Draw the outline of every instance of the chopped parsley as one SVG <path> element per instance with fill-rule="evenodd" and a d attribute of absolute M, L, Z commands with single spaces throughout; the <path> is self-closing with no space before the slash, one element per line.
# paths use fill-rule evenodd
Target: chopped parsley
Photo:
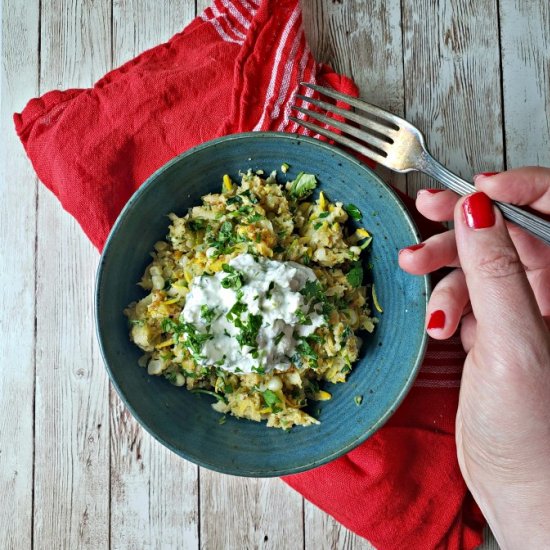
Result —
<path fill-rule="evenodd" d="M 311 325 L 312 323 L 310 316 L 309 318 L 300 308 L 295 311 L 295 314 L 298 319 L 299 324 L 304 325 Z"/>
<path fill-rule="evenodd" d="M 274 340 L 274 344 L 277 345 L 279 344 L 281 340 L 284 336 L 285 335 L 284 332 L 281 331 L 275 338 Z"/>
<path fill-rule="evenodd" d="M 216 316 L 216 308 L 214 307 L 210 308 L 207 304 L 201 306 L 201 318 L 208 324 L 212 322 L 212 321 Z"/>
<path fill-rule="evenodd" d="M 344 209 L 352 219 L 356 220 L 356 221 L 361 219 L 362 218 L 362 214 L 360 210 L 353 204 L 349 204 L 344 207 Z"/>
<path fill-rule="evenodd" d="M 271 390 L 268 389 L 260 393 L 262 396 L 267 406 L 271 408 L 275 412 L 280 412 L 281 408 L 277 406 L 281 401 L 277 394 Z"/>
<path fill-rule="evenodd" d="M 221 286 L 226 289 L 231 288 L 236 290 L 241 288 L 244 282 L 242 273 L 237 270 L 228 264 L 223 264 L 222 268 L 224 272 L 228 273 L 228 276 L 221 280 Z"/>
<path fill-rule="evenodd" d="M 204 394 L 209 395 L 216 398 L 219 401 L 223 401 L 221 402 L 227 403 L 227 401 L 224 397 L 223 395 L 218 394 L 213 391 L 208 390 L 200 388 L 196 388 L 190 390 L 192 394 L 193 393 L 199 394 L 200 393 Z"/>
<path fill-rule="evenodd" d="M 346 276 L 349 283 L 354 289 L 362 285 L 363 279 L 363 270 L 362 266 L 360 262 L 354 262 L 353 266 Z"/>
<path fill-rule="evenodd" d="M 354 401 L 357 406 L 360 406 L 362 404 L 363 400 L 363 396 L 361 395 L 357 395 L 354 397 Z"/>

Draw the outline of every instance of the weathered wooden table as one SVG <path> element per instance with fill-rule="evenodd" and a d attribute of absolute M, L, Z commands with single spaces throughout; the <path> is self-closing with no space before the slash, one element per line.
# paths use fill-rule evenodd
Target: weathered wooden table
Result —
<path fill-rule="evenodd" d="M 77 225 L 38 182 L 13 131 L 11 114 L 21 109 L 28 99 L 53 88 L 88 87 L 107 71 L 149 47 L 169 38 L 205 7 L 205 0 L 2 0 L 1 171 L 0 231 L 2 246 L 0 277 L 0 548 L 181 548 L 234 549 L 257 548 L 295 549 L 372 548 L 365 542 L 344 529 L 278 480 L 241 479 L 216 474 L 179 459 L 150 438 L 132 419 L 110 386 L 97 348 L 93 323 L 93 285 L 98 256 Z M 356 80 L 364 98 L 403 115 L 424 129 L 435 156 L 466 178 L 477 172 L 530 164 L 550 164 L 550 8 L 547 0 L 357 0 L 304 0 L 305 28 L 315 55 Z M 411 193 L 427 182 L 417 175 L 399 178 L 383 175 Z M 483 548 L 497 547 L 490 539 Z"/>

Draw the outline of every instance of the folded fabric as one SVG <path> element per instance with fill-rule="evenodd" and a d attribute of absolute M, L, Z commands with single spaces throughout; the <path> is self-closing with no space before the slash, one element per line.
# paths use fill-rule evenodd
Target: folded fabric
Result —
<path fill-rule="evenodd" d="M 298 0 L 218 0 L 171 40 L 144 53 L 104 77 L 91 88 L 51 92 L 30 101 L 21 114 L 14 115 L 16 130 L 41 181 L 58 197 L 63 207 L 74 216 L 97 248 L 102 249 L 110 229 L 122 207 L 144 180 L 171 158 L 197 144 L 225 134 L 255 130 L 267 130 L 308 133 L 289 120 L 290 106 L 299 90 L 307 96 L 312 91 L 300 88 L 299 82 L 319 83 L 355 96 L 358 91 L 352 81 L 315 62 L 305 42 Z M 475 548 L 481 541 L 483 519 L 467 492 L 459 471 L 454 440 L 454 426 L 461 367 L 464 357 L 458 340 L 442 343 L 430 342 L 423 368 L 413 390 L 390 421 L 373 437 L 346 456 L 314 470 L 285 478 L 286 482 L 353 531 L 370 540 L 379 549 Z M 426 225 L 427 233 L 441 230 L 440 226 Z"/>

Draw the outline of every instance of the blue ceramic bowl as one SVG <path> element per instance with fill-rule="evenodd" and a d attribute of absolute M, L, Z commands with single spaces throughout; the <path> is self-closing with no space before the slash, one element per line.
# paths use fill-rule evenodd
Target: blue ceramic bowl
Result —
<path fill-rule="evenodd" d="M 269 133 L 247 133 L 227 136 L 201 145 L 170 161 L 149 178 L 128 202 L 114 225 L 102 255 L 97 275 L 96 302 L 97 332 L 103 356 L 113 384 L 134 417 L 160 442 L 177 454 L 199 465 L 228 474 L 256 477 L 278 476 L 307 470 L 332 460 L 354 448 L 380 428 L 396 409 L 413 383 L 426 346 L 425 321 L 428 286 L 427 278 L 410 276 L 397 267 L 397 253 L 400 248 L 418 242 L 417 231 L 402 203 L 376 175 L 349 155 L 321 141 L 289 134 Z M 316 174 L 320 183 L 318 190 L 324 190 L 330 199 L 355 204 L 364 215 L 361 224 L 374 235 L 369 257 L 378 297 L 384 309 L 374 333 L 365 339 L 360 359 L 345 384 L 326 384 L 334 399 L 311 405 L 321 423 L 307 428 L 295 427 L 288 432 L 266 428 L 265 424 L 228 417 L 224 425 L 219 424 L 220 415 L 211 408 L 212 398 L 175 387 L 163 378 L 150 376 L 136 364 L 142 352 L 129 340 L 127 322 L 122 312 L 129 303 L 142 298 L 143 292 L 136 284 L 150 260 L 149 253 L 156 241 L 165 237 L 169 223 L 167 213 L 185 214 L 189 207 L 199 204 L 203 194 L 220 191 L 222 175 L 227 173 L 237 180 L 239 171 L 262 169 L 267 173 L 280 167 L 284 161 L 292 167 L 284 178 L 293 179 L 300 170 Z M 362 396 L 362 404 L 356 404 L 355 396 Z"/>

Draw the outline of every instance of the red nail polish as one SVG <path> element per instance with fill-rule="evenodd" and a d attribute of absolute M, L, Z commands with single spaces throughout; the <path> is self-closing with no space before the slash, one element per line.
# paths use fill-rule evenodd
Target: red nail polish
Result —
<path fill-rule="evenodd" d="M 474 176 L 474 178 L 478 176 L 490 177 L 498 174 L 500 172 L 484 172 L 482 173 L 476 174 L 476 176 Z"/>
<path fill-rule="evenodd" d="M 444 328 L 445 322 L 445 315 L 444 311 L 440 310 L 435 310 L 431 315 L 427 327 L 429 329 L 440 329 Z"/>
<path fill-rule="evenodd" d="M 431 194 L 435 194 L 444 191 L 444 189 L 432 188 L 430 189 L 426 189 L 427 192 Z"/>
<path fill-rule="evenodd" d="M 477 192 L 467 197 L 462 204 L 463 213 L 466 224 L 471 228 L 476 229 L 487 228 L 493 226 L 495 222 L 495 216 L 492 202 L 486 194 L 482 192 Z"/>
<path fill-rule="evenodd" d="M 406 247 L 403 249 L 401 250 L 415 251 L 425 246 L 425 244 L 424 243 L 420 243 L 418 244 L 417 244 Z"/>

